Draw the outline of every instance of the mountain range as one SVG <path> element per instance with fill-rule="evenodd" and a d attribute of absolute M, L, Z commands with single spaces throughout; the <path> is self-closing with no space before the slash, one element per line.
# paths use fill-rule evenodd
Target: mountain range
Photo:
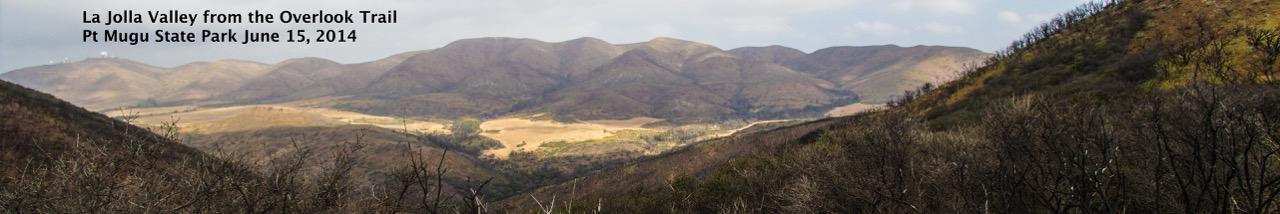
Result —
<path fill-rule="evenodd" d="M 557 119 L 622 119 L 642 116 L 681 121 L 704 121 L 737 118 L 751 119 L 816 117 L 833 108 L 858 102 L 882 103 L 924 83 L 939 83 L 953 78 L 962 67 L 978 63 L 990 55 L 970 48 L 923 46 L 830 47 L 810 53 L 782 46 L 748 47 L 726 50 L 709 45 L 664 37 L 633 44 L 611 44 L 595 38 L 582 38 L 556 43 L 514 38 L 482 38 L 457 41 L 437 49 L 402 53 L 370 62 L 346 64 L 318 58 L 290 59 L 274 64 L 235 60 L 192 63 L 166 69 L 120 58 L 96 58 L 77 62 L 31 67 L 0 74 L 0 78 L 45 92 L 96 111 L 124 107 L 184 105 L 229 105 L 321 100 L 320 105 L 365 113 L 426 118 L 478 118 L 517 114 L 549 113 Z"/>

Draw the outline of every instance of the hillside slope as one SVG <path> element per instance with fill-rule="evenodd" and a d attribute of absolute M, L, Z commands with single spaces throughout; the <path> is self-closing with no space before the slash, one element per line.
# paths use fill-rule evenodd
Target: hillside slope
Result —
<path fill-rule="evenodd" d="M 165 73 L 164 69 L 132 61 L 120 59 L 104 59 L 86 59 L 80 62 L 38 66 L 16 70 L 0 75 L 5 80 L 58 96 L 68 100 L 72 100 L 78 104 L 93 109 L 107 108 L 141 103 L 155 96 L 156 91 L 163 91 L 164 85 L 156 78 Z"/>
<path fill-rule="evenodd" d="M 446 154 L 443 146 L 426 139 L 371 126 L 352 126 L 269 129 L 204 136 L 179 136 L 174 126 L 148 130 L 78 107 L 49 95 L 5 81 L 0 81 L 0 145 L 0 209 L 21 213 L 77 212 L 139 213 L 156 212 L 178 213 L 279 212 L 350 212 L 374 210 L 397 212 L 451 209 L 462 203 L 454 200 L 481 181 L 489 185 L 480 193 L 499 196 L 528 188 L 525 180 L 495 171 L 471 154 L 454 151 Z M 209 153 L 177 143 L 178 138 L 190 140 L 190 144 Z"/>
<path fill-rule="evenodd" d="M 188 192 L 196 187 L 193 183 L 177 182 L 173 180 L 200 181 L 200 173 L 204 170 L 226 173 L 216 178 L 228 181 L 240 181 L 246 173 L 240 169 L 146 130 L 75 106 L 46 94 L 0 80 L 0 125 L 0 178 L 0 202 L 6 210 L 15 212 L 94 211 L 158 210 L 180 206 L 183 201 L 203 200 L 214 195 L 178 194 L 170 195 L 172 201 L 162 204 L 147 204 L 136 207 L 127 204 L 145 198 L 137 193 L 169 193 Z M 211 201 L 198 206 L 211 206 L 219 203 Z M 208 167 L 199 170 L 196 166 Z"/>
<path fill-rule="evenodd" d="M 1187 1 L 1133 1 L 1108 8 L 1094 16 L 1086 16 L 1085 8 L 1078 9 L 1034 30 L 988 61 L 989 65 L 967 71 L 965 75 L 922 96 L 917 100 L 910 102 L 911 107 L 921 109 L 937 128 L 945 126 L 952 121 L 975 120 L 976 112 L 1001 99 L 1034 94 L 1121 101 L 1132 99 L 1141 91 L 1153 89 L 1167 90 L 1185 86 L 1196 79 L 1218 82 L 1231 81 L 1206 76 L 1239 76 L 1243 78 L 1256 75 L 1243 73 L 1199 74 L 1186 67 L 1209 67 L 1207 57 L 1226 59 L 1233 69 L 1243 71 L 1250 61 L 1262 60 L 1263 56 L 1257 56 L 1247 40 L 1247 31 L 1271 31 L 1280 23 L 1280 19 L 1274 15 L 1280 6 L 1268 1 L 1237 1 L 1214 3 Z M 1176 61 L 1201 60 L 1200 64 Z"/>
<path fill-rule="evenodd" d="M 112 154 L 120 155 L 120 160 L 142 160 L 146 159 L 175 160 L 202 158 L 203 154 L 197 150 L 175 143 L 144 129 L 75 106 L 46 94 L 11 83 L 0 80 L 0 116 L 0 132 L 5 136 L 0 138 L 0 175 L 14 175 L 29 161 L 36 165 L 42 165 L 83 148 L 99 149 Z M 126 151 L 139 148 L 147 148 L 155 151 L 154 156 L 140 156 Z"/>
<path fill-rule="evenodd" d="M 569 198 L 558 210 L 587 211 L 601 209 L 620 212 L 767 213 L 950 213 L 1014 213 L 1133 212 L 1156 213 L 1189 212 L 1273 212 L 1280 209 L 1276 152 L 1280 117 L 1280 89 L 1276 83 L 1280 38 L 1276 15 L 1280 4 L 1269 1 L 1134 1 L 1084 5 L 1035 30 L 983 66 L 966 71 L 959 80 L 918 90 L 890 103 L 891 108 L 831 121 L 819 121 L 731 139 L 704 142 L 670 154 L 507 199 L 505 204 L 524 211 L 535 198 Z M 746 153 L 719 153 L 733 148 L 702 148 L 735 145 L 727 142 L 778 139 L 770 148 Z M 758 60 L 792 59 L 784 54 L 754 54 Z M 611 185 L 620 183 L 643 183 L 642 187 Z"/>
<path fill-rule="evenodd" d="M 501 196 L 528 188 L 524 178 L 516 177 L 505 171 L 499 171 L 476 155 L 456 150 L 445 152 L 444 142 L 434 142 L 396 131 L 367 125 L 347 125 L 331 127 L 282 127 L 258 129 L 247 131 L 207 134 L 190 136 L 186 145 L 205 151 L 214 151 L 231 153 L 254 162 L 264 162 L 297 154 L 299 149 L 308 149 L 317 154 L 317 160 L 327 160 L 351 143 L 358 143 L 362 149 L 353 156 L 361 162 L 352 172 L 360 180 L 376 180 L 395 173 L 413 159 L 416 154 L 427 155 L 438 158 L 442 153 L 444 157 L 439 165 L 450 172 L 442 178 L 451 192 L 465 191 L 468 179 L 493 179 L 488 188 L 484 189 L 486 195 Z M 300 148 L 294 146 L 305 146 Z"/>
<path fill-rule="evenodd" d="M 660 194 L 678 180 L 685 179 L 714 170 L 741 158 L 780 152 L 791 143 L 799 141 L 810 141 L 819 137 L 815 133 L 839 124 L 847 124 L 852 122 L 851 118 L 830 118 L 782 128 L 743 133 L 698 143 L 685 148 L 616 168 L 598 172 L 560 184 L 547 186 L 519 195 L 513 196 L 498 202 L 500 210 L 524 210 L 536 207 L 534 199 L 546 200 L 554 196 L 566 201 L 578 202 L 580 206 L 589 207 L 597 205 L 586 202 L 603 201 L 615 208 L 627 207 L 619 210 L 628 210 L 639 213 L 664 209 L 660 207 L 648 207 L 635 197 L 645 197 L 650 194 Z"/>
<path fill-rule="evenodd" d="M 792 59 L 781 63 L 795 70 L 813 74 L 821 79 L 830 80 L 837 84 L 843 89 L 856 92 L 863 97 L 865 103 L 884 103 L 897 98 L 904 91 L 913 89 L 927 83 L 935 85 L 952 80 L 960 75 L 959 71 L 978 65 L 990 55 L 981 53 L 976 53 L 967 48 L 930 46 L 902 47 L 889 45 L 887 46 L 853 47 L 835 47 L 818 50 L 801 58 Z"/>

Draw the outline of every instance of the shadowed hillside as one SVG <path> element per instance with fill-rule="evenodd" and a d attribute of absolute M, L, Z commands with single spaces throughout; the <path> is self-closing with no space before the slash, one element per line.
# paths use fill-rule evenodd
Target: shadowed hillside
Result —
<path fill-rule="evenodd" d="M 248 131 L 191 136 L 186 144 L 203 151 L 218 151 L 237 155 L 255 162 L 262 162 L 292 156 L 301 151 L 296 146 L 302 145 L 313 149 L 307 151 L 317 154 L 316 159 L 323 160 L 332 159 L 331 155 L 335 154 L 347 144 L 358 141 L 362 148 L 355 158 L 362 162 L 353 170 L 352 174 L 367 179 L 377 179 L 395 171 L 409 161 L 416 154 L 444 154 L 445 142 L 434 142 L 411 135 L 377 127 L 348 125 L 349 126 L 329 127 L 273 128 Z M 510 177 L 506 172 L 493 169 L 491 165 L 477 158 L 475 154 L 455 150 L 447 153 L 442 166 L 450 170 L 444 179 L 448 186 L 465 186 L 468 178 L 494 178 L 491 186 L 485 189 L 487 195 L 501 195 L 528 188 L 522 178 Z"/>
<path fill-rule="evenodd" d="M 186 191 L 195 186 L 191 183 L 174 181 L 169 179 L 190 179 L 184 181 L 197 182 L 200 173 L 215 172 L 222 174 L 214 177 L 228 181 L 242 181 L 243 170 L 151 132 L 72 105 L 45 94 L 7 82 L 0 81 L 0 119 L 0 163 L 0 207 L 12 212 L 63 211 L 79 210 L 84 211 L 128 210 L 124 204 L 134 200 L 115 203 L 122 197 L 140 200 L 147 196 L 137 195 L 146 192 L 167 192 Z M 204 200 L 207 196 L 188 194 L 178 195 L 169 195 L 173 201 L 163 205 L 157 204 L 138 205 L 160 210 L 160 206 L 176 206 L 184 201 Z M 193 169 L 187 167 L 209 167 L 204 169 Z M 198 205 L 209 206 L 217 202 Z"/>
<path fill-rule="evenodd" d="M 226 134 L 215 137 L 199 137 L 191 144 L 208 150 L 210 154 L 176 143 L 180 136 L 173 125 L 147 130 L 77 107 L 48 95 L 7 82 L 0 82 L 0 156 L 0 210 L 19 213 L 94 212 L 123 213 L 161 212 L 172 213 L 218 213 L 241 212 L 260 213 L 385 211 L 390 212 L 431 212 L 467 208 L 468 197 L 495 192 L 511 192 L 524 188 L 520 182 L 508 180 L 480 164 L 473 156 L 450 153 L 429 141 L 379 128 L 351 126 L 327 128 L 311 128 Z M 288 138 L 293 144 L 268 144 L 256 147 L 242 145 L 284 140 Z"/>
<path fill-rule="evenodd" d="M 201 152 L 178 144 L 151 132 L 75 106 L 57 99 L 49 95 L 7 82 L 0 81 L 0 114 L 5 116 L 0 118 L 0 132 L 5 136 L 0 139 L 0 155 L 4 163 L 0 171 L 9 178 L 18 173 L 29 164 L 40 166 L 57 159 L 72 155 L 67 153 L 84 152 L 79 149 L 91 148 L 115 155 L 121 160 L 170 160 L 174 161 L 205 158 Z M 144 149 L 156 152 L 145 155 L 129 152 L 138 149 Z M 132 167 L 130 170 L 146 170 Z"/>

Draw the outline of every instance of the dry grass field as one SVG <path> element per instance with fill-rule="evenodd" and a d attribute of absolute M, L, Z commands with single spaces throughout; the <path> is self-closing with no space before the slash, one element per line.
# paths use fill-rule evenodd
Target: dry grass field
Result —
<path fill-rule="evenodd" d="M 506 160 L 513 152 L 535 152 L 548 149 L 548 143 L 556 143 L 554 149 L 539 153 L 549 156 L 599 154 L 622 151 L 638 151 L 655 154 L 688 142 L 726 136 L 766 123 L 781 122 L 786 120 L 755 121 L 750 123 L 726 124 L 690 124 L 678 126 L 645 126 L 664 121 L 656 118 L 640 117 L 623 120 L 589 120 L 574 122 L 558 122 L 534 115 L 497 118 L 481 122 L 478 127 L 480 135 L 500 142 L 504 147 L 484 151 L 484 155 Z M 277 128 L 334 127 L 349 125 L 370 125 L 393 130 L 407 130 L 423 134 L 450 134 L 452 129 L 447 121 L 426 121 L 365 114 L 320 107 L 301 103 L 286 103 L 270 105 L 252 105 L 210 108 L 193 106 L 123 109 L 105 112 L 109 116 L 126 119 L 137 125 L 155 127 L 173 123 L 182 133 L 203 134 L 214 134 L 261 130 Z"/>
<path fill-rule="evenodd" d="M 130 109 L 108 112 L 109 117 L 129 117 L 132 123 L 145 126 L 154 126 L 173 122 L 182 132 L 204 134 L 243 131 L 280 127 L 329 127 L 345 125 L 370 125 L 395 130 L 407 130 L 420 133 L 450 133 L 446 125 L 438 123 L 365 114 L 331 109 L 277 105 L 248 105 L 205 109 L 193 107 L 171 107 Z"/>
<path fill-rule="evenodd" d="M 661 121 L 661 119 L 639 117 L 626 120 L 593 120 L 576 123 L 564 123 L 548 120 L 539 120 L 524 118 L 504 118 L 486 121 L 480 125 L 482 135 L 499 141 L 506 146 L 500 149 L 486 151 L 486 153 L 498 158 L 506 158 L 514 151 L 532 151 L 537 149 L 544 143 L 556 141 L 576 142 L 602 139 L 613 135 L 613 132 L 624 130 L 661 131 L 656 128 L 644 128 L 645 124 Z"/>

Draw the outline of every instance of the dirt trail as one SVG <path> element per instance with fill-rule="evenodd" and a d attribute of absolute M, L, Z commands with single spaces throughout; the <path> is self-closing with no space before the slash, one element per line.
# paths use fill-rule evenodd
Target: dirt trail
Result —
<path fill-rule="evenodd" d="M 754 126 L 761 124 L 769 123 L 782 122 L 792 121 L 793 120 L 782 119 L 777 120 L 770 120 L 756 121 L 748 124 L 742 127 L 736 129 L 728 130 L 723 131 L 713 136 L 712 138 L 716 138 L 721 137 L 730 136 L 740 131 L 745 130 Z"/>

